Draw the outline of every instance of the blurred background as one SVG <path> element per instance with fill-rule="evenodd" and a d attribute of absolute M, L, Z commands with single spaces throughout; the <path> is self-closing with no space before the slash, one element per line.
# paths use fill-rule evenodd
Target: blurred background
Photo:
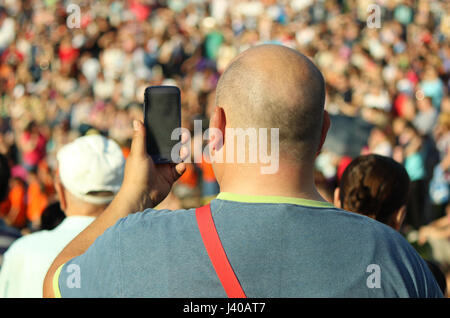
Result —
<path fill-rule="evenodd" d="M 450 67 L 450 2 L 434 0 L 208 0 L 128 0 L 68 1 L 46 0 L 0 0 L 0 152 L 7 157 L 12 172 L 9 195 L 0 205 L 0 214 L 7 224 L 25 233 L 56 226 L 64 216 L 60 213 L 53 186 L 56 164 L 55 154 L 61 146 L 81 135 L 99 133 L 118 141 L 126 157 L 129 151 L 133 119 L 143 119 L 142 106 L 144 89 L 151 85 L 177 85 L 182 91 L 182 126 L 193 131 L 193 120 L 202 120 L 205 130 L 214 104 L 215 86 L 220 75 L 228 64 L 238 53 L 256 44 L 275 43 L 297 49 L 313 60 L 323 73 L 327 84 L 326 108 L 331 115 L 332 127 L 316 166 L 316 183 L 323 196 L 331 202 L 341 174 L 352 159 L 360 154 L 376 153 L 393 158 L 404 165 L 412 182 L 410 202 L 403 232 L 405 236 L 447 213 L 449 194 L 450 99 L 448 95 Z M 173 209 L 195 207 L 212 199 L 219 191 L 211 166 L 205 162 L 190 165 L 161 207 Z M 415 245 L 422 255 L 427 258 L 427 246 Z M 379 27 L 373 27 L 373 19 L 379 17 Z M 68 10 L 70 4 L 80 10 Z M 368 10 L 375 3 L 376 9 Z"/>

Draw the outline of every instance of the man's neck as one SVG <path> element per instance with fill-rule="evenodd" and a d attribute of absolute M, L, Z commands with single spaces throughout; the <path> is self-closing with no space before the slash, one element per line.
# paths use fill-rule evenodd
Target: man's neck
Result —
<path fill-rule="evenodd" d="M 291 164 L 285 164 L 279 168 L 276 174 L 261 174 L 259 165 L 237 165 L 233 167 L 228 167 L 220 182 L 220 186 L 221 192 L 227 192 L 248 195 L 277 196 L 293 197 L 319 201 L 327 201 L 317 192 L 314 181 L 313 169 Z"/>
<path fill-rule="evenodd" d="M 74 207 L 72 208 L 68 208 L 65 212 L 65 213 L 67 217 L 74 216 L 80 216 L 93 217 L 97 217 L 103 212 L 105 208 L 97 209 L 86 209 Z"/>

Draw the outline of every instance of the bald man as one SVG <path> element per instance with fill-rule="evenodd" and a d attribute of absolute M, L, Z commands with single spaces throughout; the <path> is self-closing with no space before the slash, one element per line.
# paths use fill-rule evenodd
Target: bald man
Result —
<path fill-rule="evenodd" d="M 145 150 L 145 130 L 141 122 L 135 122 L 131 152 L 127 160 L 124 179 L 121 190 L 105 212 L 63 250 L 49 269 L 44 283 L 44 295 L 48 297 L 347 297 L 441 297 L 440 290 L 423 260 L 399 234 L 390 228 L 369 218 L 335 208 L 321 197 L 314 186 L 314 160 L 325 139 L 331 121 L 324 109 L 325 90 L 323 76 L 310 60 L 294 50 L 279 45 L 262 45 L 247 50 L 234 59 L 222 76 L 217 86 L 216 107 L 210 119 L 211 136 L 209 144 L 213 167 L 222 192 L 209 205 L 197 209 L 156 212 L 153 208 L 167 196 L 173 183 L 185 170 L 184 164 L 155 166 Z M 254 142 L 247 138 L 243 149 L 235 140 L 238 136 L 226 133 L 228 129 L 278 129 L 279 134 L 272 135 L 265 146 L 259 137 L 257 148 L 263 147 L 277 153 L 278 167 L 270 173 L 262 173 L 261 168 L 268 164 L 263 160 L 237 160 L 238 153 L 250 154 Z"/>

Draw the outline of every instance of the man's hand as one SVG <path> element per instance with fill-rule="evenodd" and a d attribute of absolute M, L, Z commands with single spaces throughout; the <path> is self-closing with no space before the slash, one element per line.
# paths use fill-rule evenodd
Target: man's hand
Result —
<path fill-rule="evenodd" d="M 169 193 L 173 184 L 184 172 L 186 167 L 184 163 L 174 164 L 161 164 L 155 165 L 151 157 L 148 155 L 146 147 L 146 131 L 144 125 L 139 121 L 134 121 L 133 125 L 134 131 L 130 154 L 127 159 L 123 183 L 119 193 L 123 199 L 128 199 L 136 204 L 136 210 L 141 211 L 147 208 L 153 208 L 163 200 Z M 186 147 L 181 147 L 180 157 L 184 160 L 188 153 Z"/>
<path fill-rule="evenodd" d="M 155 165 L 151 158 L 147 153 L 146 149 L 145 128 L 141 122 L 133 122 L 134 132 L 130 153 L 126 162 L 124 178 L 121 189 L 103 213 L 98 217 L 83 231 L 68 244 L 55 259 L 48 271 L 44 281 L 44 297 L 54 297 L 53 286 L 52 282 L 56 271 L 60 266 L 72 259 L 84 253 L 105 230 L 115 224 L 119 219 L 127 216 L 132 213 L 138 212 L 155 206 L 159 203 L 168 195 L 173 184 L 181 175 L 185 169 L 185 163 L 175 164 Z M 188 152 L 185 147 L 181 147 L 180 156 L 183 160 L 187 156 Z"/>

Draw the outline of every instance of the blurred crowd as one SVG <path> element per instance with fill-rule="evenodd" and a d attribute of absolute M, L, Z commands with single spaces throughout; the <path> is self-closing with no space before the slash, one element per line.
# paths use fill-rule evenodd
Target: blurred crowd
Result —
<path fill-rule="evenodd" d="M 194 120 L 203 120 L 205 129 L 214 104 L 215 85 L 224 68 L 237 54 L 253 45 L 264 43 L 276 43 L 297 49 L 312 59 L 324 74 L 327 85 L 326 110 L 334 117 L 343 116 L 361 120 L 369 124 L 369 134 L 359 152 L 363 154 L 373 153 L 391 157 L 405 166 L 412 183 L 405 228 L 413 231 L 446 214 L 449 199 L 450 161 L 450 98 L 448 94 L 450 82 L 450 2 L 434 0 L 209 0 L 127 0 L 79 0 L 1 0 L 0 5 L 0 153 L 7 156 L 12 173 L 9 196 L 0 204 L 0 214 L 10 226 L 31 231 L 40 228 L 43 211 L 55 202 L 54 178 L 56 166 L 55 154 L 61 147 L 79 136 L 100 133 L 113 139 L 121 146 L 125 158 L 129 151 L 133 119 L 143 119 L 142 106 L 145 87 L 152 85 L 177 85 L 182 91 L 182 126 L 192 130 Z M 164 205 L 173 208 L 197 206 L 219 192 L 210 164 L 190 164 Z M 334 188 L 338 185 L 340 176 L 354 155 L 326 147 L 318 158 L 317 185 L 324 196 L 332 202 Z M 67 9 L 70 4 L 77 4 L 80 10 L 79 20 Z M 380 27 L 372 27 L 378 17 Z M 372 10 L 367 10 L 372 3 L 378 5 Z"/>

